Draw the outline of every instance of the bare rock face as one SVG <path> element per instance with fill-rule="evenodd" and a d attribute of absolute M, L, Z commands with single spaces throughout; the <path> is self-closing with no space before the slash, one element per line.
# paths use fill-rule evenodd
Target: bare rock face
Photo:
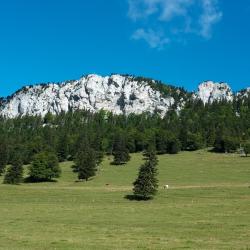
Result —
<path fill-rule="evenodd" d="M 138 114 L 144 112 L 153 112 L 157 109 L 163 116 L 174 102 L 173 97 L 163 98 L 160 92 L 155 90 L 146 83 L 135 81 L 133 77 L 117 75 L 113 75 L 109 77 L 103 77 L 96 75 L 89 75 L 79 80 L 61 83 L 62 84 L 51 84 L 30 86 L 25 87 L 6 100 L 2 100 L 2 104 L 0 107 L 0 114 L 5 117 L 12 118 L 25 115 L 39 115 L 44 116 L 49 112 L 53 114 L 58 114 L 63 111 L 66 112 L 70 110 L 89 110 L 94 112 L 102 110 L 113 112 L 115 114 L 128 114 L 133 113 Z"/>
<path fill-rule="evenodd" d="M 236 93 L 237 100 L 238 99 L 244 99 L 250 97 L 250 87 L 245 89 L 244 89 Z"/>
<path fill-rule="evenodd" d="M 216 83 L 212 81 L 207 81 L 202 83 L 201 83 L 198 88 L 197 97 L 201 99 L 203 102 L 204 103 L 211 103 L 216 100 L 217 101 L 225 100 L 230 101 L 234 100 L 233 99 L 233 93 L 231 89 L 227 83 Z"/>
<path fill-rule="evenodd" d="M 27 86 L 18 91 L 8 98 L 0 98 L 0 116 L 11 118 L 27 115 L 34 116 L 44 116 L 48 113 L 57 114 L 63 112 L 79 110 L 88 110 L 92 112 L 96 112 L 102 110 L 109 111 L 115 114 L 129 114 L 133 113 L 138 114 L 145 112 L 151 113 L 156 112 L 164 116 L 169 109 L 175 109 L 178 113 L 184 106 L 186 101 L 190 99 L 201 99 L 204 104 L 223 100 L 232 101 L 235 96 L 227 83 L 217 83 L 210 81 L 204 82 L 199 85 L 197 93 L 187 93 L 184 89 L 162 84 L 153 80 L 140 77 L 125 76 L 121 75 L 113 75 L 104 77 L 92 74 L 81 78 L 80 80 L 68 81 L 56 84 L 54 83 L 31 86 Z M 250 95 L 250 88 L 235 94 L 237 98 L 244 98 Z"/>

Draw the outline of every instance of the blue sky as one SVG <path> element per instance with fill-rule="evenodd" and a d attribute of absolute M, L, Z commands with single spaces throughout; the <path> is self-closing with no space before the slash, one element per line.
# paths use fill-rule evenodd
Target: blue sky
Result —
<path fill-rule="evenodd" d="M 115 73 L 125 73 L 150 77 L 161 80 L 166 83 L 182 86 L 189 90 L 196 90 L 198 83 L 204 80 L 226 81 L 236 90 L 250 86 L 250 0 L 244 0 L 233 1 L 225 0 L 90 0 L 0 0 L 0 96 L 6 96 L 24 85 L 53 81 L 57 82 L 70 79 L 78 79 L 82 74 L 93 73 L 104 75 Z"/>

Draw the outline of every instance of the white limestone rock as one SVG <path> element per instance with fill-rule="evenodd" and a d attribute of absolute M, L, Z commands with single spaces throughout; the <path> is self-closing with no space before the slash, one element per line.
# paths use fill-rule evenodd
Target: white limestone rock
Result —
<path fill-rule="evenodd" d="M 211 81 L 207 81 L 202 83 L 201 83 L 198 88 L 197 97 L 201 99 L 203 102 L 205 104 L 210 102 L 211 103 L 216 100 L 217 101 L 225 100 L 230 101 L 234 100 L 233 99 L 233 94 L 232 90 L 228 84 L 226 83 L 218 83 Z"/>
<path fill-rule="evenodd" d="M 0 98 L 0 116 L 11 118 L 27 115 L 33 116 L 38 115 L 44 116 L 48 113 L 57 114 L 71 110 L 88 110 L 95 112 L 102 110 L 113 112 L 115 114 L 129 114 L 133 113 L 138 114 L 145 112 L 152 113 L 156 111 L 163 117 L 171 106 L 175 105 L 176 112 L 180 112 L 185 105 L 186 100 L 200 98 L 204 104 L 222 100 L 233 101 L 234 95 L 228 84 L 209 81 L 204 82 L 199 85 L 197 93 L 184 93 L 184 97 L 181 93 L 181 89 L 175 88 L 171 90 L 175 98 L 170 94 L 166 96 L 156 89 L 150 86 L 155 83 L 152 79 L 151 84 L 147 81 L 129 76 L 113 75 L 104 77 L 92 74 L 75 81 L 69 81 L 58 84 L 53 83 L 47 84 L 43 84 L 32 86 L 27 86 L 18 91 L 9 98 Z M 250 93 L 250 87 L 236 94 L 237 98 L 247 97 Z"/>
<path fill-rule="evenodd" d="M 2 102 L 0 109 L 0 114 L 5 117 L 12 118 L 19 116 L 30 115 L 39 115 L 44 116 L 49 112 L 53 114 L 58 114 L 63 111 L 66 112 L 70 110 L 89 110 L 93 112 L 99 111 L 103 109 L 114 113 L 115 114 L 127 114 L 134 113 L 139 114 L 147 111 L 151 113 L 157 109 L 163 116 L 172 104 L 174 104 L 174 97 L 163 98 L 160 92 L 154 90 L 147 84 L 143 82 L 138 82 L 129 77 L 118 75 L 113 75 L 109 77 L 103 77 L 96 75 L 89 75 L 76 81 L 64 82 L 60 84 L 53 84 L 28 86 L 17 92 L 10 98 Z"/>
<path fill-rule="evenodd" d="M 247 88 L 242 90 L 236 93 L 237 98 L 248 98 L 250 95 L 250 87 Z"/>

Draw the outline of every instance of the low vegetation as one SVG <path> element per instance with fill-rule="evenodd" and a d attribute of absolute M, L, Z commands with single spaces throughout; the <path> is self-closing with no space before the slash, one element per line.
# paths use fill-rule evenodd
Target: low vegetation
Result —
<path fill-rule="evenodd" d="M 249 213 L 250 191 L 250 158 L 242 157 L 235 154 L 218 154 L 201 151 L 183 152 L 177 155 L 160 155 L 158 167 L 158 192 L 154 200 L 144 201 L 133 201 L 123 198 L 133 193 L 133 183 L 137 177 L 139 167 L 146 161 L 141 154 L 131 154 L 131 160 L 123 167 L 118 167 L 110 164 L 112 157 L 106 157 L 96 172 L 96 177 L 87 182 L 77 182 L 77 174 L 72 171 L 73 162 L 59 163 L 62 170 L 61 176 L 56 182 L 26 183 L 19 185 L 8 185 L 0 184 L 0 222 L 0 249 L 30 249 L 34 250 L 47 249 L 146 249 L 250 249 L 249 239 L 250 235 L 250 218 Z M 24 166 L 24 178 L 28 176 L 28 166 Z M 169 185 L 169 189 L 162 189 L 167 184 Z M 3 183 L 3 177 L 0 177 L 0 182 Z"/>

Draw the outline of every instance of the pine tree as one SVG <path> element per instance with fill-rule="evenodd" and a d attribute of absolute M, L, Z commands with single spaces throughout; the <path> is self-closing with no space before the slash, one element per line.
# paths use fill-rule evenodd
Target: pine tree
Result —
<path fill-rule="evenodd" d="M 244 150 L 246 157 L 250 154 L 250 143 L 246 143 L 244 146 Z"/>
<path fill-rule="evenodd" d="M 7 146 L 5 142 L 6 141 L 1 140 L 0 143 L 0 177 L 4 172 L 7 164 L 8 158 L 8 153 Z"/>
<path fill-rule="evenodd" d="M 5 175 L 4 180 L 4 184 L 20 184 L 22 182 L 23 178 L 23 164 L 20 156 L 18 155 L 16 155 L 15 159 L 12 160 L 12 164 L 8 169 Z"/>
<path fill-rule="evenodd" d="M 114 145 L 113 148 L 113 153 L 114 159 L 112 164 L 117 165 L 122 165 L 129 161 L 130 159 L 129 151 L 126 146 L 125 140 L 123 136 L 117 136 L 115 139 Z"/>
<path fill-rule="evenodd" d="M 65 133 L 63 133 L 60 135 L 59 136 L 57 144 L 57 154 L 59 162 L 63 162 L 63 161 L 67 160 L 67 159 L 69 155 L 69 138 L 67 134 Z"/>
<path fill-rule="evenodd" d="M 146 160 L 151 162 L 153 166 L 157 166 L 158 164 L 158 159 L 156 153 L 155 146 L 152 144 L 151 143 L 145 151 L 143 155 L 144 155 L 145 159 Z"/>
<path fill-rule="evenodd" d="M 33 181 L 37 182 L 44 181 L 49 181 L 53 179 L 53 178 L 57 178 L 60 177 L 61 171 L 56 154 L 52 152 L 42 152 L 40 153 L 35 155 L 32 163 L 29 168 L 29 178 Z"/>
<path fill-rule="evenodd" d="M 179 140 L 174 138 L 175 139 L 170 140 L 168 143 L 168 153 L 171 154 L 178 154 L 178 153 L 181 149 L 181 145 Z"/>
<path fill-rule="evenodd" d="M 75 165 L 73 166 L 74 172 L 77 172 L 78 174 L 78 179 L 80 180 L 84 180 L 88 181 L 90 177 L 91 177 L 95 176 L 97 169 L 97 163 L 95 155 L 95 150 L 91 148 L 88 144 L 85 144 L 84 148 L 83 145 L 77 154 L 75 161 Z"/>
<path fill-rule="evenodd" d="M 134 190 L 134 196 L 138 198 L 139 199 L 146 200 L 152 198 L 157 192 L 158 185 L 158 181 L 156 177 L 157 175 L 157 169 L 158 161 L 156 155 L 154 151 L 151 150 L 147 152 L 147 159 L 145 163 L 141 166 L 139 172 L 138 177 L 134 183 L 133 182 L 134 186 L 133 192 Z"/>
<path fill-rule="evenodd" d="M 97 165 L 100 165 L 103 160 L 104 156 L 103 146 L 102 142 L 102 138 L 98 132 L 97 131 L 96 136 L 93 136 L 94 138 L 91 144 L 91 146 L 95 151 L 95 156 Z"/>

